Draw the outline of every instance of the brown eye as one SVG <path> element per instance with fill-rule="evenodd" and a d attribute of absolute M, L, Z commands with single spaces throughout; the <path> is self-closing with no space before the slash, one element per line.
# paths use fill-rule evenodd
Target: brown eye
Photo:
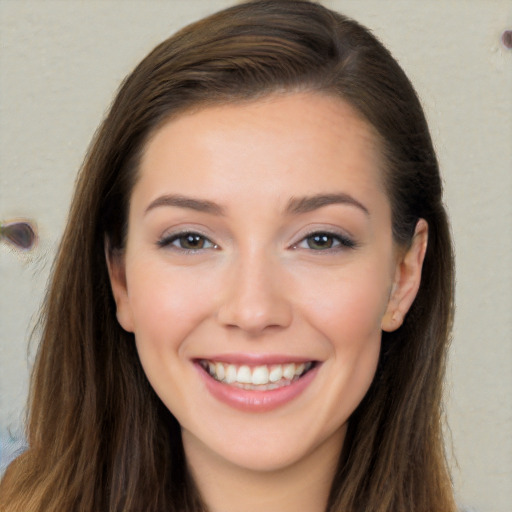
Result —
<path fill-rule="evenodd" d="M 188 250 L 194 250 L 203 249 L 208 241 L 204 237 L 198 234 L 192 233 L 188 233 L 178 237 L 175 242 L 178 242 L 179 247 Z"/>
<path fill-rule="evenodd" d="M 157 242 L 158 247 L 167 247 L 178 250 L 187 251 L 197 251 L 215 248 L 218 247 L 206 237 L 198 233 L 192 232 L 181 232 L 183 233 L 172 234 L 165 237 Z"/>
<path fill-rule="evenodd" d="M 307 240 L 307 244 L 310 249 L 319 250 L 323 250 L 332 248 L 335 244 L 335 240 L 333 236 L 325 233 L 320 233 L 309 236 L 306 240 Z"/>
<path fill-rule="evenodd" d="M 308 249 L 319 252 L 322 251 L 335 250 L 352 249 L 357 247 L 356 242 L 344 234 L 325 232 L 315 232 L 303 238 L 294 248 Z"/>

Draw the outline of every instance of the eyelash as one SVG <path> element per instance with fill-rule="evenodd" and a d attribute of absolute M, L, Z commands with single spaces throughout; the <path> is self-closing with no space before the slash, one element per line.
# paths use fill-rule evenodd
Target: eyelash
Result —
<path fill-rule="evenodd" d="M 357 247 L 357 243 L 349 237 L 343 234 L 334 233 L 326 231 L 315 231 L 310 233 L 291 247 L 294 249 L 308 249 L 314 252 L 332 252 L 347 249 L 353 249 Z M 165 236 L 157 242 L 158 247 L 162 248 L 172 246 L 172 248 L 188 253 L 195 253 L 203 250 L 212 249 L 218 249 L 218 246 L 205 236 L 199 233 L 192 231 L 186 231 Z M 203 246 L 196 248 L 189 248 L 181 246 L 183 242 L 185 242 L 187 238 L 203 244 Z M 331 246 L 323 248 L 313 248 L 310 244 L 314 238 L 321 239 L 319 243 L 330 243 Z M 300 247 L 305 243 L 308 247 Z M 205 243 L 208 247 L 203 247 Z M 177 241 L 180 245 L 175 244 Z"/>
<path fill-rule="evenodd" d="M 327 231 L 315 231 L 310 233 L 293 246 L 294 249 L 308 249 L 314 252 L 332 252 L 347 249 L 354 249 L 357 247 L 357 243 L 352 239 L 344 234 L 334 233 Z M 308 242 L 316 238 L 320 238 L 321 237 L 323 242 L 332 242 L 330 247 L 314 249 Z M 300 246 L 305 243 L 308 247 L 302 247 Z"/>
<path fill-rule="evenodd" d="M 170 235 L 166 235 L 157 241 L 157 246 L 161 248 L 172 246 L 173 249 L 185 252 L 186 253 L 196 253 L 203 250 L 212 249 L 216 249 L 219 247 L 205 236 L 199 233 L 192 231 L 185 231 L 183 232 L 175 233 Z M 200 241 L 204 244 L 209 244 L 209 247 L 189 248 L 183 247 L 174 243 L 177 242 L 181 245 L 187 238 L 193 238 L 197 241 Z"/>

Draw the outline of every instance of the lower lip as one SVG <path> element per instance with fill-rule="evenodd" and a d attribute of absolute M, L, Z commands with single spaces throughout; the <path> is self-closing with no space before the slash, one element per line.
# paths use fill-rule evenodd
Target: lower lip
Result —
<path fill-rule="evenodd" d="M 211 377 L 201 366 L 197 364 L 198 370 L 205 383 L 208 390 L 216 399 L 234 408 L 248 412 L 265 412 L 270 411 L 284 405 L 297 397 L 304 392 L 316 376 L 319 366 L 317 365 L 300 378 L 292 383 L 277 389 L 264 391 L 250 390 L 243 389 L 220 382 Z"/>

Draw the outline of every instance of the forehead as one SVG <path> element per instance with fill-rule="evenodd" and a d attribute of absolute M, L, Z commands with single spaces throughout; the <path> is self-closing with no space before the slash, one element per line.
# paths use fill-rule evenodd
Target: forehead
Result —
<path fill-rule="evenodd" d="M 251 194 L 259 192 L 268 197 L 275 197 L 278 190 L 282 192 L 288 187 L 291 193 L 303 194 L 312 192 L 308 188 L 324 189 L 356 186 L 384 190 L 382 182 L 382 160 L 377 137 L 372 127 L 345 101 L 328 95 L 309 92 L 273 94 L 256 100 L 210 106 L 185 112 L 168 121 L 156 131 L 146 145 L 141 161 L 138 187 L 148 196 L 156 194 L 161 186 L 176 188 L 168 192 L 215 194 L 229 198 L 234 193 L 233 186 L 246 183 Z"/>

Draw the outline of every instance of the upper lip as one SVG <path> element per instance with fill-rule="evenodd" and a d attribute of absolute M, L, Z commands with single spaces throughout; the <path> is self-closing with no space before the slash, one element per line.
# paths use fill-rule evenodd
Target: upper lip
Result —
<path fill-rule="evenodd" d="M 304 363 L 316 361 L 315 359 L 307 357 L 299 356 L 276 354 L 241 353 L 224 353 L 222 354 L 217 354 L 195 358 L 195 360 L 205 360 L 230 364 L 256 366 L 261 365 L 283 364 L 296 363 Z"/>

